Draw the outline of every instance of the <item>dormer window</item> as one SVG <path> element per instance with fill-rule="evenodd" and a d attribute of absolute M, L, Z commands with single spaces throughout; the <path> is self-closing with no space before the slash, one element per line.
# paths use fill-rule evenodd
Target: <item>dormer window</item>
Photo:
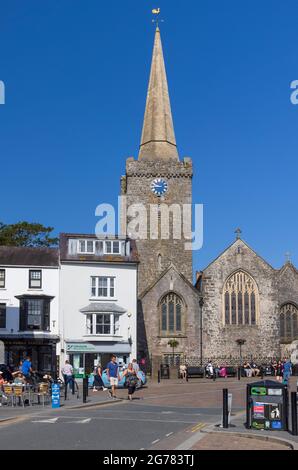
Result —
<path fill-rule="evenodd" d="M 87 253 L 91 254 L 94 253 L 94 244 L 93 240 L 79 240 L 79 250 L 78 248 L 79 253 Z"/>
<path fill-rule="evenodd" d="M 93 254 L 99 256 L 103 255 L 108 254 L 120 255 L 125 256 L 125 240 L 93 240 L 79 239 L 77 242 L 77 253 L 82 254 Z M 71 244 L 70 247 L 73 255 L 73 244 Z"/>

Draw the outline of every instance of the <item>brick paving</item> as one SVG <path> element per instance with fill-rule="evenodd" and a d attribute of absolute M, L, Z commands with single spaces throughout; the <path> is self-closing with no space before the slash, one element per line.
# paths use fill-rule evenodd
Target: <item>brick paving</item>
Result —
<path fill-rule="evenodd" d="M 245 410 L 246 404 L 246 387 L 247 383 L 251 383 L 261 380 L 258 378 L 251 379 L 243 378 L 240 381 L 234 378 L 226 379 L 222 378 L 215 381 L 208 379 L 192 379 L 187 382 L 178 379 L 162 380 L 160 384 L 149 380 L 146 388 L 137 392 L 137 395 L 146 401 L 146 405 L 150 403 L 155 405 L 166 406 L 209 408 L 222 408 L 222 392 L 223 388 L 228 388 L 229 392 L 233 394 L 232 401 L 233 408 Z M 297 385 L 297 377 L 291 377 L 289 391 L 296 391 Z M 275 379 L 267 376 L 267 379 Z M 119 395 L 124 391 L 119 391 Z"/>
<path fill-rule="evenodd" d="M 276 442 L 268 441 L 262 439 L 252 438 L 234 435 L 229 435 L 217 432 L 218 433 L 210 433 L 205 436 L 192 447 L 192 450 L 250 450 L 292 450 L 285 445 Z"/>

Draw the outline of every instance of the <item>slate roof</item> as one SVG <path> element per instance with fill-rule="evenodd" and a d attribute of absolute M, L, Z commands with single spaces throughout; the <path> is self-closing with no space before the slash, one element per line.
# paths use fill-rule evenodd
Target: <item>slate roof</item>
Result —
<path fill-rule="evenodd" d="M 60 240 L 59 244 L 60 252 L 60 258 L 61 262 L 65 261 L 100 262 L 113 262 L 118 263 L 125 262 L 138 263 L 139 261 L 137 249 L 135 240 L 130 239 L 130 256 L 124 256 L 112 254 L 106 254 L 101 256 L 93 254 L 80 254 L 70 255 L 68 252 L 68 239 L 82 239 L 99 240 L 94 234 L 60 233 Z M 122 240 L 124 239 L 116 236 L 114 237 L 101 238 L 104 240 L 106 239 L 109 240 Z"/>
<path fill-rule="evenodd" d="M 88 306 L 81 309 L 80 308 L 80 312 L 85 313 L 106 313 L 104 312 L 111 313 L 125 313 L 126 311 L 125 309 L 119 306 L 114 303 L 110 303 L 106 302 L 107 303 L 92 303 L 88 305 Z"/>
<path fill-rule="evenodd" d="M 25 247 L 4 246 L 0 246 L 0 265 L 5 266 L 33 266 L 37 267 L 42 266 L 52 267 L 59 266 L 59 252 L 57 248 L 47 248 Z"/>

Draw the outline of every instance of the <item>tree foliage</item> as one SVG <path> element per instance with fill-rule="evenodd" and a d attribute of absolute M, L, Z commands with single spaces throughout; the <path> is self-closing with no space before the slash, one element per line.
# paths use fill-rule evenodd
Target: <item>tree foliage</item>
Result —
<path fill-rule="evenodd" d="M 179 343 L 177 340 L 173 339 L 171 339 L 170 341 L 169 339 L 168 345 L 173 348 L 173 349 L 178 347 Z"/>
<path fill-rule="evenodd" d="M 0 221 L 0 245 L 13 246 L 38 247 L 50 247 L 57 246 L 58 242 L 58 238 L 52 237 L 51 236 L 53 229 L 52 227 L 46 227 L 41 224 L 37 223 L 31 223 L 24 221 L 13 224 L 5 224 Z"/>

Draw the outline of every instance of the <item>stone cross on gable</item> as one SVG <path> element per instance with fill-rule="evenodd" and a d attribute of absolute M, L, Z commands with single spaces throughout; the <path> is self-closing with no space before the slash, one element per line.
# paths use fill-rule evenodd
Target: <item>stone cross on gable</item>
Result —
<path fill-rule="evenodd" d="M 291 263 L 291 253 L 290 252 L 286 252 L 285 254 L 286 260 L 287 263 Z"/>
<path fill-rule="evenodd" d="M 237 228 L 235 231 L 236 235 L 236 239 L 241 239 L 241 236 L 242 232 L 240 228 Z"/>

